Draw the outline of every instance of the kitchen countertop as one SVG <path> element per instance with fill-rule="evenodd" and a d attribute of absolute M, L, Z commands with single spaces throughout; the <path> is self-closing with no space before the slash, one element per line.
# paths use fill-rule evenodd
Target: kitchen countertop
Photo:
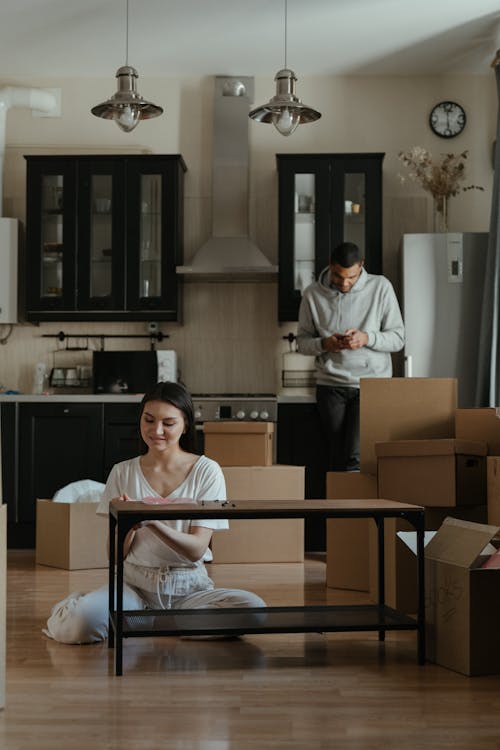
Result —
<path fill-rule="evenodd" d="M 139 403 L 144 394 L 68 394 L 0 394 L 0 403 L 50 403 L 66 402 L 75 403 Z M 316 403 L 315 395 L 311 394 L 296 393 L 298 394 L 279 394 L 277 397 L 278 404 L 295 403 Z"/>
<path fill-rule="evenodd" d="M 285 395 L 281 394 L 277 396 L 278 404 L 283 403 L 283 404 L 290 403 L 316 403 L 316 399 L 314 394 L 297 394 Z"/>
<path fill-rule="evenodd" d="M 76 403 L 83 402 L 100 402 L 138 403 L 142 400 L 143 394 L 61 394 L 39 394 L 14 394 L 8 395 L 0 394 L 0 403 L 17 402 L 41 403 L 54 402 L 72 402 Z"/>

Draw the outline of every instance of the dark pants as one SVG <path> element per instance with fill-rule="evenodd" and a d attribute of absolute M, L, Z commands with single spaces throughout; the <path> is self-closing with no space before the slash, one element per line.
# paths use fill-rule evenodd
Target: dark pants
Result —
<path fill-rule="evenodd" d="M 316 391 L 317 404 L 321 421 L 328 444 L 328 468 L 332 471 L 359 471 L 359 388 L 318 385 Z"/>

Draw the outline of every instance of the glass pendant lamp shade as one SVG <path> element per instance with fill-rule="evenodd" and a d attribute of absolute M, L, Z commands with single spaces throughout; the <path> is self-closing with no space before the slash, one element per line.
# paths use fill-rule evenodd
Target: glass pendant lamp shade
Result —
<path fill-rule="evenodd" d="M 286 68 L 279 71 L 275 76 L 276 86 L 276 95 L 270 99 L 268 103 L 249 111 L 249 117 L 259 122 L 272 123 L 282 135 L 287 136 L 294 132 L 300 123 L 312 122 L 322 117 L 319 112 L 301 103 L 295 94 L 296 74 L 291 70 Z"/>
<path fill-rule="evenodd" d="M 162 108 L 143 99 L 136 90 L 136 81 L 139 75 L 134 68 L 127 65 L 118 69 L 116 76 L 118 83 L 118 91 L 108 100 L 91 108 L 92 114 L 101 118 L 114 120 L 121 129 L 126 132 L 132 131 L 140 120 L 153 118 L 164 113 Z"/>

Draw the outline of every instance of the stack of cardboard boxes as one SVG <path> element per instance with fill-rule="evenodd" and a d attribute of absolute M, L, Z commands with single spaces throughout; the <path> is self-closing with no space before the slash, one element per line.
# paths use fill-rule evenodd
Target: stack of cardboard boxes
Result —
<path fill-rule="evenodd" d="M 273 451 L 274 423 L 224 422 L 204 422 L 205 447 L 203 452 L 221 465 L 226 481 L 227 497 L 234 501 L 286 499 L 304 499 L 305 467 L 278 465 L 273 465 Z M 229 530 L 214 533 L 211 546 L 215 563 L 227 563 L 304 562 L 304 521 L 300 519 L 251 519 L 231 521 Z"/>
<path fill-rule="evenodd" d="M 500 661 L 485 655 L 497 648 L 486 611 L 500 600 L 500 571 L 478 569 L 483 547 L 494 538 L 500 524 L 500 409 L 456 409 L 456 381 L 449 379 L 396 379 L 362 380 L 361 388 L 361 472 L 356 475 L 329 474 L 327 484 L 329 497 L 364 497 L 373 489 L 375 496 L 424 506 L 426 530 L 439 530 L 426 548 L 426 612 L 429 659 L 465 674 L 484 674 L 500 671 Z M 327 585 L 366 591 L 373 601 L 377 598 L 377 549 L 375 525 L 370 521 L 356 521 L 350 536 L 342 529 L 342 544 L 338 546 L 338 521 L 328 521 Z M 388 520 L 385 525 L 385 584 L 387 605 L 409 613 L 416 611 L 416 563 L 414 554 L 405 543 L 401 532 L 412 528 L 403 521 Z M 360 556 L 358 542 L 369 551 Z M 453 579 L 453 592 L 447 585 Z"/>

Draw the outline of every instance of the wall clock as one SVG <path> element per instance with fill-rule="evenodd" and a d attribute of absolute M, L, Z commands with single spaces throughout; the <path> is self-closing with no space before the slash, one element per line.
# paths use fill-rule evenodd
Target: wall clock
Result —
<path fill-rule="evenodd" d="M 445 138 L 451 138 L 460 134 L 463 130 L 466 123 L 466 116 L 465 111 L 462 106 L 455 102 L 449 101 L 442 101 L 435 105 L 431 111 L 429 117 L 429 124 L 433 132 L 440 137 Z"/>

